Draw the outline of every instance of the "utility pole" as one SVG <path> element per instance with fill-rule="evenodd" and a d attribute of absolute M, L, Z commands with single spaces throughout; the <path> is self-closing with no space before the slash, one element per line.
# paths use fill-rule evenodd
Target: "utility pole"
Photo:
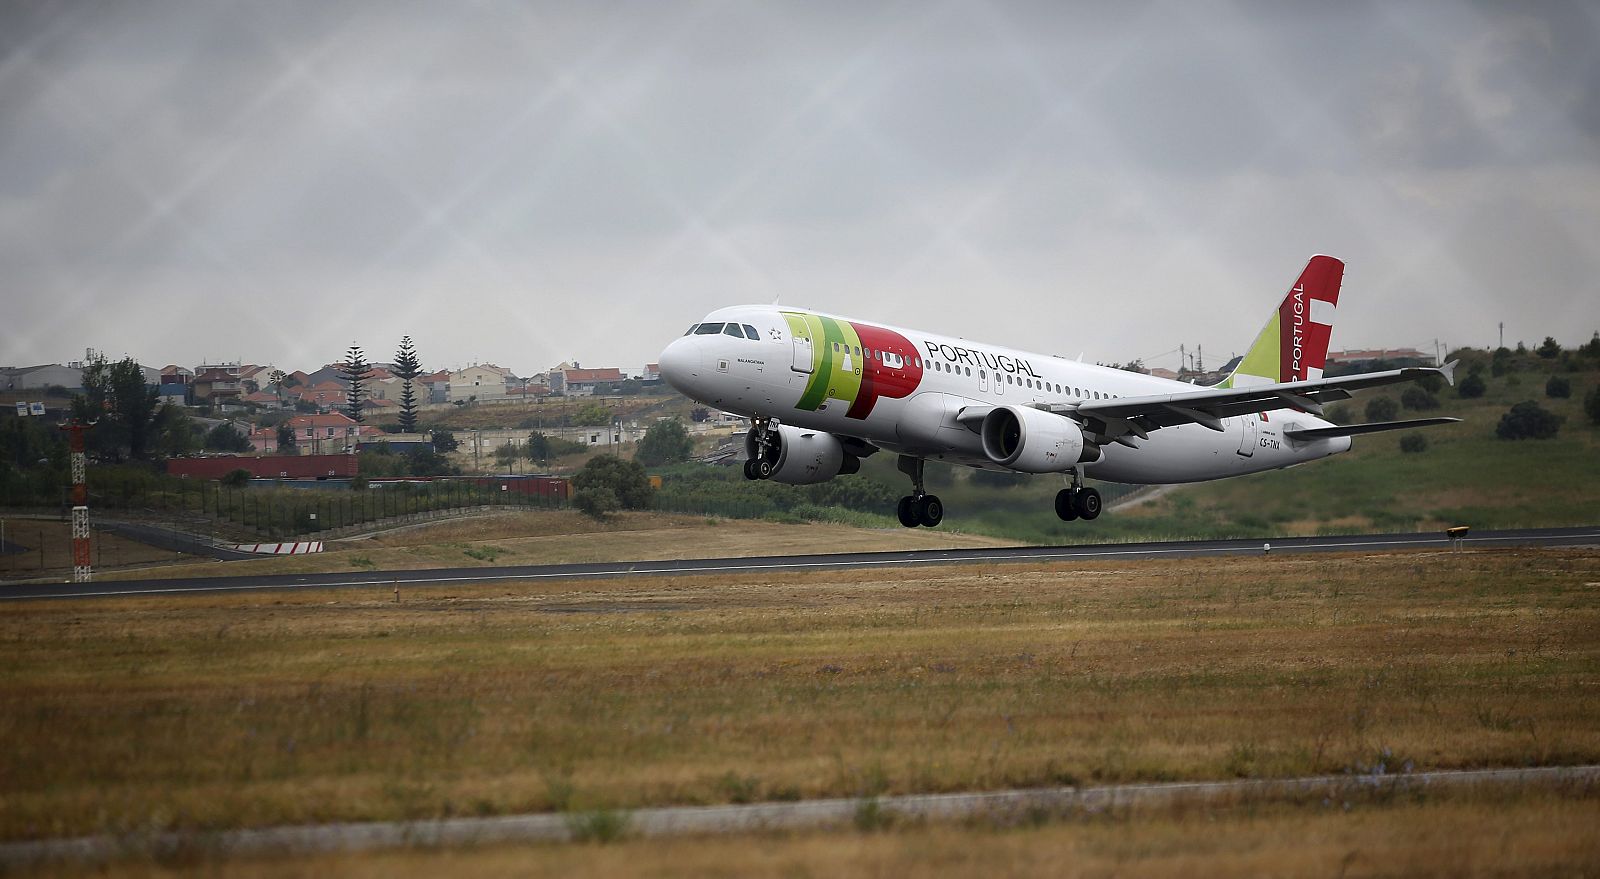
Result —
<path fill-rule="evenodd" d="M 1504 323 L 1503 321 L 1498 324 L 1499 330 L 1499 347 L 1504 348 Z"/>

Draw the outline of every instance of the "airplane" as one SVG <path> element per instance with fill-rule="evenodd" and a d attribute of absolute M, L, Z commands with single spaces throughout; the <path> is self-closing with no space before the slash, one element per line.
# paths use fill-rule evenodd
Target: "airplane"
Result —
<path fill-rule="evenodd" d="M 744 476 L 790 484 L 814 484 L 859 471 L 861 459 L 881 451 L 894 452 L 913 489 L 898 502 L 897 516 L 904 527 L 937 527 L 945 517 L 942 501 L 924 489 L 924 464 L 930 460 L 988 470 L 1061 475 L 1068 483 L 1055 497 L 1055 513 L 1064 521 L 1097 519 L 1103 507 L 1100 495 L 1084 478 L 1132 484 L 1166 484 L 1204 481 L 1293 466 L 1349 450 L 1352 436 L 1459 421 L 1448 416 L 1342 427 L 1323 418 L 1325 404 L 1350 398 L 1353 391 L 1439 375 L 1452 384 L 1456 362 L 1329 378 L 1322 376 L 1345 264 L 1331 256 L 1315 255 L 1308 263 L 1231 374 L 1214 386 L 1202 386 L 1072 360 L 796 308 L 754 304 L 717 309 L 668 345 L 659 358 L 660 373 L 674 388 L 698 402 L 752 419 L 745 441 Z"/>

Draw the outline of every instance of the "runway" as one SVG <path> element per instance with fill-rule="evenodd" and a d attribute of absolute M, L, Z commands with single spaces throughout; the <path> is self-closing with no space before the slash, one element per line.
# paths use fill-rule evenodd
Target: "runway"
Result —
<path fill-rule="evenodd" d="M 1206 557 L 1270 553 L 1285 554 L 1449 549 L 1451 543 L 1443 533 L 1426 533 L 1138 543 L 850 553 L 734 558 L 720 558 L 390 571 L 231 576 L 184 579 L 148 579 L 69 583 L 36 583 L 0 585 L 0 601 L 279 590 L 330 589 L 387 585 L 481 585 L 509 581 L 590 579 L 688 574 L 767 574 L 800 571 L 960 565 Z M 1509 547 L 1600 547 L 1600 526 L 1474 532 L 1461 541 L 1462 548 L 1477 549 Z"/>

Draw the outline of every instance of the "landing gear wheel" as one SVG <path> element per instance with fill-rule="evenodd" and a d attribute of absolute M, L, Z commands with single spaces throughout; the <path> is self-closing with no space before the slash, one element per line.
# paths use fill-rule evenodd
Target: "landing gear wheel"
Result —
<path fill-rule="evenodd" d="M 942 503 L 938 497 L 933 495 L 924 495 L 916 501 L 916 514 L 922 525 L 929 527 L 936 527 L 941 523 L 943 515 L 943 508 Z"/>
<path fill-rule="evenodd" d="M 757 462 L 753 460 L 746 460 L 743 467 L 744 475 L 747 480 L 757 480 L 761 478 L 756 471 Z"/>
<path fill-rule="evenodd" d="M 899 500 L 897 508 L 898 519 L 903 526 L 909 528 L 917 527 L 922 524 L 916 509 L 916 499 L 910 496 L 905 496 Z"/>
<path fill-rule="evenodd" d="M 1079 518 L 1074 492 L 1070 489 L 1061 489 L 1055 497 L 1055 511 L 1059 518 L 1065 521 L 1072 521 Z"/>
<path fill-rule="evenodd" d="M 755 471 L 760 479 L 765 479 L 770 478 L 774 470 L 773 463 L 765 459 L 761 459 L 756 464 Z"/>
<path fill-rule="evenodd" d="M 1102 510 L 1102 501 L 1099 492 L 1093 488 L 1083 488 L 1078 493 L 1075 504 L 1079 517 L 1085 520 L 1092 520 L 1098 517 Z"/>

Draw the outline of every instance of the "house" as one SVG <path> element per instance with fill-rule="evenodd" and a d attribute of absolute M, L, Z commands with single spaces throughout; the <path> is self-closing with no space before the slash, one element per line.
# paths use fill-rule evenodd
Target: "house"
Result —
<path fill-rule="evenodd" d="M 284 408 L 284 401 L 279 398 L 278 394 L 271 391 L 261 390 L 246 394 L 240 398 L 242 402 L 261 407 L 274 408 Z"/>
<path fill-rule="evenodd" d="M 449 370 L 441 370 L 433 373 L 421 376 L 414 380 L 414 392 L 417 396 L 418 403 L 423 404 L 448 402 L 449 398 L 450 374 Z"/>
<path fill-rule="evenodd" d="M 323 409 L 331 409 L 345 405 L 347 401 L 347 389 L 345 385 L 334 381 L 327 381 L 307 386 L 291 388 L 290 392 L 298 401 L 308 403 Z"/>
<path fill-rule="evenodd" d="M 511 374 L 510 370 L 491 364 L 476 364 L 451 373 L 449 385 L 449 401 L 456 402 L 471 400 L 483 401 L 488 400 L 504 400 L 507 396 L 507 379 Z"/>
<path fill-rule="evenodd" d="M 343 413 L 332 413 L 296 416 L 286 422 L 295 433 L 298 448 L 302 454 L 338 454 L 348 447 L 353 450 L 358 439 L 370 436 L 381 436 L 382 432 L 375 427 L 359 424 Z M 276 431 L 271 447 L 276 448 Z"/>
<path fill-rule="evenodd" d="M 193 398 L 197 401 L 220 403 L 235 401 L 242 396 L 241 383 L 236 375 L 221 367 L 212 367 L 197 374 L 192 382 Z"/>
<path fill-rule="evenodd" d="M 653 382 L 661 380 L 661 376 L 659 364 L 651 363 L 645 365 L 641 377 L 642 381 L 647 382 Z"/>
<path fill-rule="evenodd" d="M 561 371 L 563 376 L 564 393 L 568 396 L 576 396 L 593 395 L 598 384 L 615 384 L 626 380 L 626 376 L 617 368 L 603 368 L 587 369 L 574 366 Z"/>

